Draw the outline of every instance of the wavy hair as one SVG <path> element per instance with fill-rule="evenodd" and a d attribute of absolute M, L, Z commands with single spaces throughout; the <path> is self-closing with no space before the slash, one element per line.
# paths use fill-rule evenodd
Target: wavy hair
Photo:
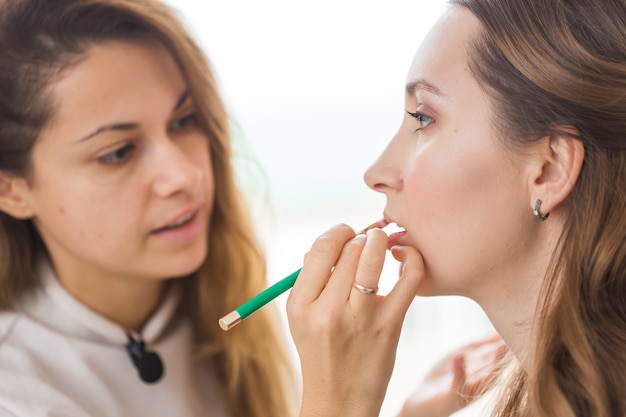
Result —
<path fill-rule="evenodd" d="M 482 24 L 482 33 L 472 41 L 468 51 L 470 69 L 490 99 L 494 113 L 493 124 L 512 146 L 519 146 L 553 133 L 576 132 L 575 138 L 584 144 L 585 157 L 580 175 L 567 202 L 566 222 L 544 280 L 539 309 L 540 314 L 530 368 L 514 374 L 495 414 L 500 416 L 573 417 L 626 417 L 626 2 L 618 0 L 451 0 L 452 4 L 460 5 L 470 10 Z"/>
<path fill-rule="evenodd" d="M 296 405 L 289 357 L 275 311 L 268 307 L 255 314 L 250 325 L 241 326 L 226 333 L 219 329 L 217 321 L 225 313 L 265 288 L 267 283 L 265 258 L 255 234 L 232 165 L 232 155 L 228 116 L 206 56 L 189 34 L 181 20 L 171 8 L 157 1 L 142 0 L 0 0 L 0 172 L 28 178 L 33 168 L 30 164 L 32 148 L 40 132 L 55 110 L 46 88 L 59 73 L 84 59 L 91 46 L 110 41 L 157 41 L 167 49 L 176 62 L 185 80 L 195 105 L 200 125 L 209 139 L 215 185 L 214 205 L 210 221 L 209 252 L 205 261 L 196 273 L 182 279 L 184 290 L 183 305 L 193 322 L 200 363 L 212 362 L 226 391 L 232 415 L 236 417 L 272 417 L 294 415 Z M 34 264 L 45 249 L 31 221 L 15 219 L 0 212 L 0 308 L 10 308 L 12 300 L 35 286 Z"/>

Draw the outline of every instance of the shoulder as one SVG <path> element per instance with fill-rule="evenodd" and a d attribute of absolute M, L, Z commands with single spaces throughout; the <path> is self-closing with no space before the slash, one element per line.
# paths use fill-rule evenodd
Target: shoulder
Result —
<path fill-rule="evenodd" d="M 78 417 L 84 417 L 89 414 L 78 407 L 75 402 L 49 384 L 45 383 L 33 375 L 0 368 L 0 417 L 49 417 L 53 416 Z M 50 414 L 53 409 L 55 414 Z"/>
<path fill-rule="evenodd" d="M 5 365 L 19 363 L 21 358 L 25 357 L 25 353 L 30 352 L 33 346 L 40 346 L 45 340 L 46 329 L 30 318 L 18 311 L 5 310 L 0 312 L 0 368 L 6 368 Z"/>
<path fill-rule="evenodd" d="M 0 366 L 2 363 L 2 355 L 5 351 L 7 346 L 8 346 L 12 343 L 12 339 L 13 333 L 21 318 L 21 314 L 14 311 L 7 310 L 3 311 L 0 311 Z"/>
<path fill-rule="evenodd" d="M 50 417 L 54 416 L 75 417 L 84 417 L 89 415 L 77 403 L 42 376 L 46 361 L 54 354 L 54 342 L 47 334 L 47 329 L 22 313 L 14 311 L 1 311 L 0 316 L 0 417 Z M 53 342 L 51 346 L 46 342 Z"/>
<path fill-rule="evenodd" d="M 0 417 L 20 417 L 17 415 L 0 405 Z"/>

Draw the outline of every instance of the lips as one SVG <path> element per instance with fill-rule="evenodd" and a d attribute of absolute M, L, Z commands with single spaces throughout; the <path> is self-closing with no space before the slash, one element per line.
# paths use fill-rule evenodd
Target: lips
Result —
<path fill-rule="evenodd" d="M 406 229 L 389 217 L 385 215 L 384 217 L 388 224 L 384 229 L 388 236 L 389 243 L 389 247 L 393 246 L 401 238 L 406 234 Z"/>
<path fill-rule="evenodd" d="M 162 223 L 162 225 L 154 229 L 153 229 L 151 233 L 156 234 L 163 232 L 174 230 L 182 228 L 195 220 L 199 213 L 202 206 L 200 203 L 195 203 L 192 205 L 188 206 L 177 214 L 173 216 L 168 220 Z"/>
<path fill-rule="evenodd" d="M 162 242 L 168 242 L 175 245 L 186 245 L 194 242 L 198 242 L 198 238 L 207 232 L 206 228 L 207 220 L 199 206 L 195 206 L 194 210 L 186 210 L 173 218 L 162 226 L 155 229 L 151 232 L 151 236 Z"/>
<path fill-rule="evenodd" d="M 194 211 L 183 215 L 173 221 L 165 226 L 159 228 L 153 231 L 153 233 L 158 233 L 163 231 L 175 229 L 183 226 L 193 220 L 193 218 L 197 215 L 198 211 Z"/>

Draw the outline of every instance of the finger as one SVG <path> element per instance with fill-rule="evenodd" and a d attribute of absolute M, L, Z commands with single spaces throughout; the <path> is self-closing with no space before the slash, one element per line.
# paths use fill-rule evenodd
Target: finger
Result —
<path fill-rule="evenodd" d="M 359 262 L 366 240 L 366 235 L 358 235 L 346 243 L 328 280 L 326 286 L 318 298 L 326 300 L 324 302 L 334 303 L 339 302 L 345 303 L 349 298 Z"/>
<path fill-rule="evenodd" d="M 506 361 L 504 359 L 509 351 L 507 346 L 503 340 L 498 340 L 492 344 L 492 350 L 489 354 L 489 362 L 486 366 L 490 369 L 492 373 L 497 374 L 504 366 Z"/>
<path fill-rule="evenodd" d="M 460 354 L 454 357 L 452 366 L 453 370 L 453 376 L 452 387 L 455 392 L 461 392 L 466 379 L 465 359 L 464 355 Z"/>
<path fill-rule="evenodd" d="M 502 339 L 498 338 L 488 343 L 482 343 L 470 350 L 467 350 L 467 354 L 472 358 L 472 362 L 476 362 L 476 368 L 485 368 L 490 369 L 495 368 L 506 352 L 507 347 Z"/>
<path fill-rule="evenodd" d="M 498 363 L 499 362 L 504 358 L 509 351 L 508 345 L 503 341 L 501 341 L 501 343 L 497 345 L 496 351 L 495 354 L 495 359 Z"/>
<path fill-rule="evenodd" d="M 386 307 L 386 313 L 393 317 L 398 316 L 404 317 L 417 292 L 418 287 L 424 276 L 424 266 L 422 257 L 416 249 L 411 247 L 395 246 L 391 248 L 391 252 L 395 259 L 401 262 L 400 277 L 392 289 L 386 297 L 385 303 Z"/>
<path fill-rule="evenodd" d="M 325 287 L 333 267 L 336 263 L 338 259 L 345 242 L 354 237 L 355 233 L 349 226 L 341 224 L 333 227 L 318 237 L 305 258 L 303 267 L 297 279 L 289 296 L 290 302 L 296 302 L 309 303 L 317 299 Z"/>
<path fill-rule="evenodd" d="M 374 229 L 367 232 L 367 237 L 358 264 L 355 275 L 352 281 L 347 283 L 353 288 L 350 297 L 350 302 L 357 308 L 362 307 L 376 301 L 376 294 L 385 259 L 388 237 L 381 229 Z"/>
<path fill-rule="evenodd" d="M 471 397 L 474 393 L 469 391 L 470 387 L 468 387 L 467 382 L 466 359 L 464 355 L 460 354 L 453 358 L 453 378 L 451 390 L 457 394 L 457 399 L 459 402 L 459 407 L 461 408 L 467 405 L 471 401 Z"/>

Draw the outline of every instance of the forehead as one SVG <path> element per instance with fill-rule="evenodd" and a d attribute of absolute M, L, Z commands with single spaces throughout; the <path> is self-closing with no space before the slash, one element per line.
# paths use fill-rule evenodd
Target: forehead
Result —
<path fill-rule="evenodd" d="M 461 6 L 454 5 L 449 8 L 434 25 L 422 42 L 411 65 L 407 78 L 407 86 L 416 86 L 444 97 L 453 98 L 456 93 L 466 88 L 466 83 L 474 83 L 468 64 L 468 49 L 480 31 L 480 24 L 470 11 Z"/>
<path fill-rule="evenodd" d="M 106 123 L 140 118 L 160 105 L 171 106 L 185 88 L 185 81 L 178 67 L 167 50 L 155 42 L 132 42 L 113 41 L 92 46 L 81 61 L 62 72 L 59 78 L 51 84 L 49 89 L 54 113 L 46 129 L 68 126 L 75 128 L 67 122 L 78 120 L 86 126 L 99 123 Z"/>
<path fill-rule="evenodd" d="M 53 91 L 78 95 L 87 89 L 104 92 L 113 87 L 125 91 L 128 87 L 137 86 L 150 82 L 159 81 L 163 78 L 170 79 L 174 82 L 182 83 L 182 77 L 168 51 L 159 44 L 151 41 L 111 41 L 92 46 L 78 63 L 66 69 L 52 87 Z"/>

